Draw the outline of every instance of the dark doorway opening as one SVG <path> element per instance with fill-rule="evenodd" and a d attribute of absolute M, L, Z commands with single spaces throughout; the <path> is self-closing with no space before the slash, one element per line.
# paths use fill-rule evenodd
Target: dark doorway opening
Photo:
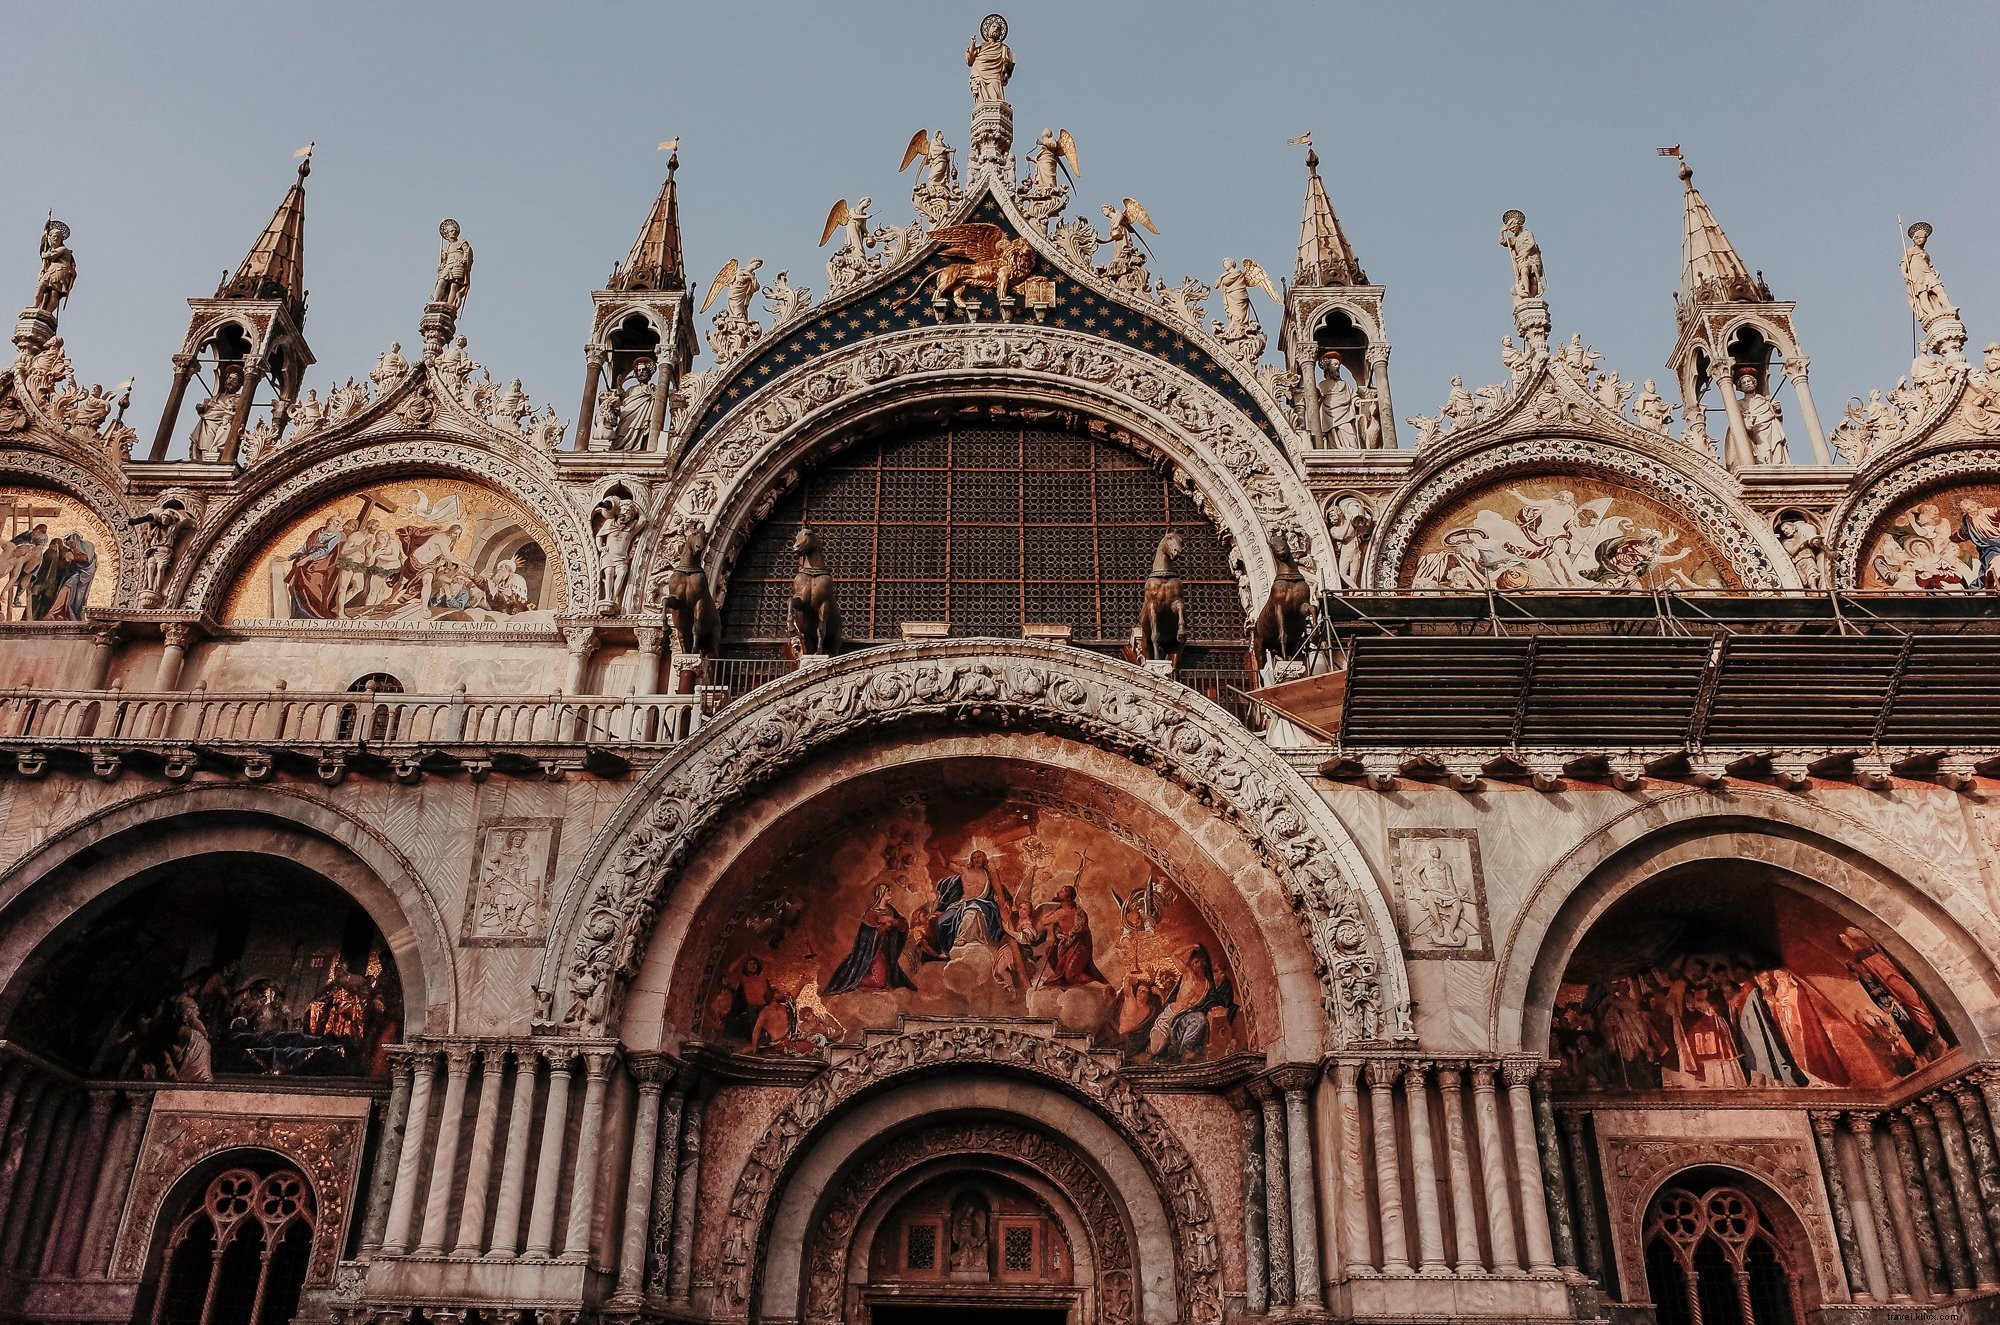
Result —
<path fill-rule="evenodd" d="M 870 1308 L 871 1325 L 1066 1325 L 1069 1313 L 1061 1308 L 969 1308 L 947 1302 L 931 1305 L 875 1305 Z"/>

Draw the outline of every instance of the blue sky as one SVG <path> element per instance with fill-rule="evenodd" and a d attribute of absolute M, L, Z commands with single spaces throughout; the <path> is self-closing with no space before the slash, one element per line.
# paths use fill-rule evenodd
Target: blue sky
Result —
<path fill-rule="evenodd" d="M 1503 377 L 1495 347 L 1510 327 L 1507 258 L 1494 241 L 1503 209 L 1522 207 L 1544 247 L 1556 333 L 1581 332 L 1625 378 L 1666 377 L 1681 221 L 1678 181 L 1655 147 L 1682 143 L 1719 221 L 1780 298 L 1791 298 L 1829 427 L 1849 395 L 1892 385 L 1911 357 L 1896 218 L 1934 222 L 1933 254 L 1978 346 L 2000 338 L 2000 188 L 1990 62 L 2000 47 L 2000 6 L 1981 4 L 1658 5 L 1558 4 L 1236 5 L 1008 2 L 1017 137 L 1067 126 L 1081 144 L 1081 207 L 1137 196 L 1160 224 L 1155 271 L 1212 280 L 1225 257 L 1252 256 L 1281 276 L 1292 266 L 1304 156 L 1285 140 L 1311 129 L 1335 205 L 1371 278 L 1385 286 L 1398 410 L 1434 410 L 1456 372 L 1473 385 Z M 240 259 L 292 178 L 291 150 L 317 139 L 306 240 L 314 385 L 364 372 L 393 338 L 413 348 L 444 215 L 458 218 L 478 257 L 462 327 L 477 358 L 574 419 L 591 291 L 626 252 L 664 170 L 656 142 L 678 133 L 690 277 L 703 288 L 728 257 L 759 257 L 823 294 L 825 254 L 814 243 L 832 201 L 872 194 L 878 223 L 909 220 L 908 179 L 894 169 L 913 130 L 936 124 L 962 149 L 969 108 L 962 53 L 984 7 L 926 4 L 152 6 L 83 4 L 32 7 L 10 0 L 11 131 L 0 140 L 0 297 L 27 301 L 39 225 L 49 207 L 71 224 L 81 275 L 62 327 L 85 382 L 138 378 L 132 420 L 149 435 L 194 296 Z"/>

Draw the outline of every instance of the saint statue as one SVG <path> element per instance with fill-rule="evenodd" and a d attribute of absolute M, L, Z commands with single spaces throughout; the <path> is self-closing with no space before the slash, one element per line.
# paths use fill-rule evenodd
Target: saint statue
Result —
<path fill-rule="evenodd" d="M 462 239 L 459 224 L 448 217 L 440 224 L 439 231 L 443 241 L 438 262 L 436 286 L 431 303 L 447 306 L 454 314 L 460 311 L 469 289 L 469 281 L 474 259 L 472 247 Z"/>
<path fill-rule="evenodd" d="M 34 298 L 33 307 L 44 313 L 54 314 L 70 294 L 76 280 L 76 267 L 73 252 L 65 245 L 71 231 L 65 222 L 51 218 L 45 223 L 40 246 L 40 266 Z"/>
<path fill-rule="evenodd" d="M 1361 444 L 1359 425 L 1359 400 L 1355 389 L 1342 373 L 1337 359 L 1329 359 L 1323 364 L 1324 374 L 1318 388 L 1320 412 L 1327 446 L 1338 449 L 1358 449 Z"/>
<path fill-rule="evenodd" d="M 1738 384 L 1741 395 L 1741 416 L 1749 440 L 1753 463 L 1759 465 L 1781 465 L 1789 462 L 1787 439 L 1782 423 L 1782 410 L 1774 400 L 1762 390 L 1757 373 L 1746 372 L 1739 375 Z"/>
<path fill-rule="evenodd" d="M 1903 253 L 1901 267 L 1912 309 L 1921 324 L 1926 326 L 1939 317 L 1955 314 L 1956 310 L 1950 305 L 1940 277 L 1925 247 L 1933 229 L 1927 222 L 1919 221 L 1909 227 L 1907 233 L 1911 243 Z"/>
<path fill-rule="evenodd" d="M 621 391 L 611 438 L 610 449 L 620 451 L 645 451 L 651 442 L 655 412 L 654 364 L 652 360 L 641 358 L 635 364 L 630 378 Z"/>
<path fill-rule="evenodd" d="M 1517 299 L 1540 299 L 1543 292 L 1544 271 L 1542 254 L 1534 235 L 1526 228 L 1524 212 L 1509 209 L 1504 215 L 1498 243 L 1510 251 L 1514 272 L 1513 296 Z"/>
<path fill-rule="evenodd" d="M 966 55 L 971 93 L 975 104 L 1005 102 L 1005 88 L 1015 66 L 1014 54 L 1004 41 L 1008 31 L 1006 20 L 998 14 L 990 14 L 982 20 L 979 28 L 980 40 L 969 44 Z"/>
<path fill-rule="evenodd" d="M 191 438 L 191 458 L 198 462 L 220 462 L 225 455 L 228 437 L 244 382 L 243 371 L 239 364 L 227 364 L 221 370 L 217 388 L 209 398 L 194 407 L 199 419 Z"/>

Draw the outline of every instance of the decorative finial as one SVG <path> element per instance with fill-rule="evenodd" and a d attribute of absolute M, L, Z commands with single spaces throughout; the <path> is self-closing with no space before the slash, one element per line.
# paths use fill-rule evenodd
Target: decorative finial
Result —
<path fill-rule="evenodd" d="M 657 150 L 669 152 L 668 171 L 670 175 L 678 168 L 678 148 L 681 137 L 675 136 L 659 144 Z"/>
<path fill-rule="evenodd" d="M 300 158 L 300 163 L 298 167 L 298 176 L 301 181 L 309 175 L 311 166 L 311 158 L 316 145 L 316 141 L 310 141 L 305 147 L 296 150 L 293 154 L 295 158 Z"/>

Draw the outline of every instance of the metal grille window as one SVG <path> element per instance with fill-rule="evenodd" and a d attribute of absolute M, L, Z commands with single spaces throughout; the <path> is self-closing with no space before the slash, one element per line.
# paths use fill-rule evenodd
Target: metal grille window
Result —
<path fill-rule="evenodd" d="M 1010 1274 L 1032 1274 L 1037 1268 L 1035 1261 L 1035 1228 L 1027 1226 L 1005 1227 L 1003 1253 L 1005 1270 Z"/>
<path fill-rule="evenodd" d="M 845 636 L 850 640 L 894 640 L 905 622 L 949 622 L 952 634 L 1019 638 L 1025 624 L 1065 624 L 1078 644 L 1121 645 L 1138 619 L 1143 584 L 1159 540 L 1169 528 L 1181 532 L 1185 549 L 1179 561 L 1188 640 L 1232 644 L 1241 640 L 1243 616 L 1225 544 L 1191 500 L 1143 458 L 1110 443 L 1060 430 L 996 423 L 972 427 L 944 427 L 861 443 L 827 459 L 781 499 L 736 560 L 725 609 L 724 638 L 730 646 L 771 645 L 788 637 L 794 535 L 803 524 L 815 530 L 837 585 Z"/>
<path fill-rule="evenodd" d="M 937 1268 L 937 1251 L 939 1239 L 939 1225 L 933 1221 L 910 1222 L 906 1227 L 905 1269 L 914 1272 L 931 1272 Z"/>

